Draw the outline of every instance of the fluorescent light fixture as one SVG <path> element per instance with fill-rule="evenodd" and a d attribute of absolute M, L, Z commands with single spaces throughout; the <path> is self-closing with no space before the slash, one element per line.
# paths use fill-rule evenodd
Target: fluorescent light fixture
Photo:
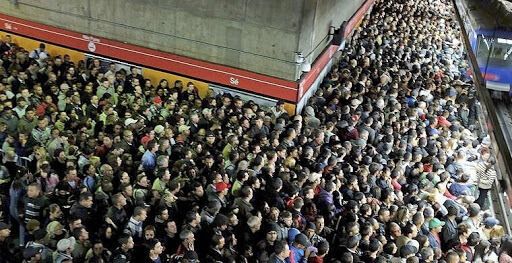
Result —
<path fill-rule="evenodd" d="M 482 39 L 487 47 L 488 51 L 490 48 L 489 43 L 488 42 L 484 35 L 482 35 Z"/>
<path fill-rule="evenodd" d="M 512 45 L 512 39 L 509 39 L 497 38 L 497 42 L 501 44 L 507 44 Z"/>

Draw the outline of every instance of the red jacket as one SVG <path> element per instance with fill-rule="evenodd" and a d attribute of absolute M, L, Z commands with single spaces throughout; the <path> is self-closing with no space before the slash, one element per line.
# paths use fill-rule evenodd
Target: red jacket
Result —
<path fill-rule="evenodd" d="M 319 257 L 321 256 L 316 256 L 312 257 L 309 257 L 308 259 L 308 263 L 322 263 L 324 262 L 323 257 L 324 256 Z"/>

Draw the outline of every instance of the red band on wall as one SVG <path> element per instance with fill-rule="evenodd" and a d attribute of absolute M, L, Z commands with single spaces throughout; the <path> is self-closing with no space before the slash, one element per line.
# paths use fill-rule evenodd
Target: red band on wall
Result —
<path fill-rule="evenodd" d="M 128 62 L 162 70 L 218 84 L 281 99 L 292 102 L 297 102 L 298 86 L 296 82 L 281 79 L 252 72 L 181 56 L 112 40 L 83 34 L 14 17 L 0 13 L 0 22 L 1 30 L 51 43 L 97 55 L 114 58 Z"/>

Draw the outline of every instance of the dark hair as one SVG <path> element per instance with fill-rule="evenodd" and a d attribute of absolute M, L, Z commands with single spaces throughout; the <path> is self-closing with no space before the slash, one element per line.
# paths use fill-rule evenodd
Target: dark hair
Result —
<path fill-rule="evenodd" d="M 394 254 L 394 250 L 396 247 L 395 243 L 391 242 L 389 242 L 385 244 L 383 248 L 383 252 L 389 255 L 393 255 Z"/>
<path fill-rule="evenodd" d="M 345 252 L 341 255 L 340 260 L 340 262 L 343 263 L 352 263 L 353 261 L 353 257 L 351 253 L 349 252 Z"/>
<path fill-rule="evenodd" d="M 349 237 L 346 241 L 346 246 L 349 248 L 353 248 L 357 246 L 359 242 L 359 238 L 356 236 L 353 236 Z"/>
<path fill-rule="evenodd" d="M 211 239 L 211 244 L 214 246 L 216 246 L 220 244 L 220 240 L 224 237 L 223 236 L 218 234 L 214 234 L 212 238 Z"/>
<path fill-rule="evenodd" d="M 74 235 L 75 239 L 79 239 L 80 236 L 82 232 L 82 230 L 86 230 L 85 229 L 84 227 L 78 227 L 74 229 L 73 232 L 73 237 Z"/>
<path fill-rule="evenodd" d="M 158 239 L 154 238 L 152 239 L 148 240 L 146 244 L 147 244 L 148 251 L 154 249 L 157 244 L 161 242 Z"/>
<path fill-rule="evenodd" d="M 410 222 L 408 222 L 405 226 L 403 230 L 403 234 L 406 235 L 408 235 L 412 233 L 413 231 L 413 227 L 416 225 L 414 225 Z"/>
<path fill-rule="evenodd" d="M 317 255 L 321 256 L 327 254 L 329 250 L 329 243 L 327 241 L 323 240 L 319 242 L 316 247 L 317 247 Z"/>
<path fill-rule="evenodd" d="M 149 150 L 152 150 L 155 146 L 157 143 L 155 140 L 152 140 L 147 143 L 147 148 L 145 149 Z"/>
<path fill-rule="evenodd" d="M 213 226 L 215 226 L 219 227 L 223 225 L 227 225 L 229 221 L 229 218 L 225 215 L 220 213 L 218 214 L 217 214 L 212 223 Z"/>
<path fill-rule="evenodd" d="M 376 239 L 371 239 L 369 243 L 368 249 L 370 252 L 374 252 L 378 251 L 381 245 L 380 241 Z"/>
<path fill-rule="evenodd" d="M 508 254 L 506 255 L 512 256 L 512 238 L 509 237 L 509 238 L 504 239 L 502 245 L 501 244 L 500 256 L 503 253 Z"/>
<path fill-rule="evenodd" d="M 251 194 L 251 189 L 252 191 L 251 187 L 248 186 L 244 186 L 240 191 L 240 195 L 242 198 L 246 198 L 247 197 Z"/>
<path fill-rule="evenodd" d="M 189 223 L 196 219 L 196 216 L 197 212 L 193 210 L 188 211 L 185 215 L 185 220 L 188 224 Z"/>
<path fill-rule="evenodd" d="M 86 200 L 93 197 L 92 193 L 91 193 L 87 191 L 82 193 L 81 193 L 79 197 L 79 202 L 83 201 L 87 201 Z"/>
<path fill-rule="evenodd" d="M 287 242 L 283 240 L 278 240 L 280 241 L 276 241 L 274 245 L 274 250 L 275 254 L 280 254 L 284 251 L 286 250 Z"/>

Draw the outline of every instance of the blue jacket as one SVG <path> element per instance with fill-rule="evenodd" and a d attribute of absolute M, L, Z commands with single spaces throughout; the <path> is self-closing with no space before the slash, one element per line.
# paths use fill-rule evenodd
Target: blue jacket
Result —
<path fill-rule="evenodd" d="M 294 246 L 295 245 L 290 245 L 290 258 L 289 256 L 286 260 L 287 263 L 306 263 L 307 261 L 307 259 L 305 257 L 305 251 Z"/>
<path fill-rule="evenodd" d="M 429 232 L 427 236 L 430 244 L 430 247 L 434 249 L 437 248 L 441 248 L 441 245 L 431 232 Z"/>

